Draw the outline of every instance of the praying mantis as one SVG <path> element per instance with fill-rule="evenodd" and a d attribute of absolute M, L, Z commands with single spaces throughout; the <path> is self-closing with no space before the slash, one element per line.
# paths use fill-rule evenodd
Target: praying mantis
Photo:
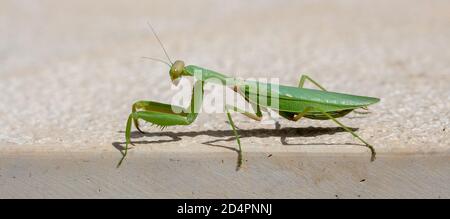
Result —
<path fill-rule="evenodd" d="M 349 128 L 336 119 L 343 117 L 358 108 L 367 109 L 368 106 L 379 102 L 380 98 L 347 94 L 328 91 L 322 86 L 307 75 L 301 76 L 297 87 L 243 80 L 233 78 L 212 70 L 193 65 L 187 65 L 181 60 L 172 61 L 158 36 L 152 26 L 148 24 L 169 62 L 153 58 L 149 59 L 165 63 L 170 67 L 169 74 L 171 81 L 175 84 L 183 77 L 194 77 L 196 81 L 193 88 L 190 104 L 187 108 L 169 104 L 143 100 L 135 102 L 132 106 L 132 111 L 128 117 L 126 124 L 125 135 L 126 145 L 121 158 L 117 166 L 119 167 L 127 155 L 130 140 L 132 122 L 139 132 L 144 133 L 139 126 L 139 119 L 163 128 L 169 126 L 190 125 L 195 121 L 202 104 L 204 85 L 211 81 L 226 86 L 243 97 L 252 107 L 254 112 L 250 112 L 231 105 L 225 105 L 225 111 L 238 146 L 238 170 L 242 164 L 242 148 L 238 132 L 231 116 L 230 111 L 238 112 L 256 121 L 262 121 L 262 110 L 270 109 L 277 112 L 282 117 L 288 120 L 297 121 L 303 118 L 315 120 L 331 120 L 364 144 L 371 151 L 371 161 L 375 160 L 376 155 L 375 148 Z M 320 89 L 312 89 L 304 88 L 304 84 L 307 80 Z M 278 102 L 275 106 L 271 102 Z"/>

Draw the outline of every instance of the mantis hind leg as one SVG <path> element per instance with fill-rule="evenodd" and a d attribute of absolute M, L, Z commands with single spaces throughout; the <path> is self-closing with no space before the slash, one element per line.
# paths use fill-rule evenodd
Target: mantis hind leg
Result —
<path fill-rule="evenodd" d="M 310 106 L 303 111 L 299 113 L 288 112 L 284 111 L 280 111 L 279 114 L 281 116 L 289 120 L 293 121 L 297 121 L 304 117 L 312 108 Z"/>
<path fill-rule="evenodd" d="M 306 80 L 310 81 L 312 83 L 322 90 L 324 91 L 328 91 L 325 88 L 318 83 L 308 76 L 306 75 L 302 75 L 300 79 L 298 87 L 303 88 L 304 84 Z"/>
<path fill-rule="evenodd" d="M 323 91 L 327 91 L 326 89 L 317 82 L 315 81 L 307 75 L 302 75 L 300 79 L 298 87 L 303 88 L 305 81 L 307 80 L 314 84 L 316 86 L 321 90 Z M 362 114 L 367 114 L 367 112 L 362 112 L 354 111 L 355 113 Z M 362 108 L 360 109 L 368 110 L 368 108 L 364 106 L 359 108 Z"/>
<path fill-rule="evenodd" d="M 376 153 L 374 147 L 368 143 L 351 130 L 336 119 L 329 114 L 323 110 L 318 108 L 315 108 L 320 111 L 326 116 L 337 124 L 345 130 L 351 134 L 356 138 L 358 139 L 363 143 L 370 149 L 371 153 L 371 161 L 374 161 L 376 158 Z"/>

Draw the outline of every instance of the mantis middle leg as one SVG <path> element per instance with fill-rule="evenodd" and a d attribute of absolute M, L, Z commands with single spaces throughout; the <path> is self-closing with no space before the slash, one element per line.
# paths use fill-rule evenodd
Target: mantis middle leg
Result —
<path fill-rule="evenodd" d="M 225 106 L 227 110 L 231 110 L 242 114 L 249 118 L 250 118 L 256 121 L 261 121 L 262 117 L 263 116 L 259 116 L 256 114 L 254 114 L 250 112 L 248 112 L 239 108 L 235 106 L 229 105 L 228 104 Z"/>
<path fill-rule="evenodd" d="M 226 109 L 227 117 L 229 121 L 231 127 L 234 134 L 239 147 L 238 154 L 238 161 L 236 169 L 236 171 L 238 171 L 242 165 L 242 159 L 243 161 L 242 155 L 242 151 L 240 139 L 238 134 L 231 116 L 228 110 L 229 109 Z"/>
<path fill-rule="evenodd" d="M 232 127 L 233 133 L 235 136 L 237 143 L 239 147 L 238 154 L 238 161 L 237 165 L 236 170 L 239 170 L 242 165 L 243 156 L 242 155 L 242 150 L 241 145 L 240 138 L 236 129 L 235 125 L 229 112 L 229 110 L 234 110 L 232 111 L 238 112 L 252 119 L 257 121 L 261 121 L 262 117 L 261 115 L 251 113 L 241 109 L 235 106 L 232 106 L 227 104 L 225 107 L 226 113 L 227 113 L 227 117 L 229 121 L 230 126 Z"/>

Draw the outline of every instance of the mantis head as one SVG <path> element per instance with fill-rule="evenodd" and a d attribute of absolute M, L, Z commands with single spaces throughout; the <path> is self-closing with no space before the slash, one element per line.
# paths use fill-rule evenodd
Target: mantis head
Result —
<path fill-rule="evenodd" d="M 171 80 L 174 85 L 178 85 L 179 79 L 184 75 L 185 69 L 185 65 L 183 61 L 179 60 L 176 60 L 172 65 L 169 72 Z"/>
<path fill-rule="evenodd" d="M 149 22 L 148 25 L 155 37 L 159 43 L 163 51 L 169 62 L 169 63 L 160 59 L 147 57 L 142 57 L 145 58 L 150 59 L 156 61 L 162 62 L 170 67 L 170 71 L 169 72 L 172 83 L 176 86 L 177 86 L 182 75 L 188 75 L 185 70 L 185 65 L 183 61 L 179 60 L 177 60 L 173 63 L 170 58 L 164 46 L 153 28 Z"/>

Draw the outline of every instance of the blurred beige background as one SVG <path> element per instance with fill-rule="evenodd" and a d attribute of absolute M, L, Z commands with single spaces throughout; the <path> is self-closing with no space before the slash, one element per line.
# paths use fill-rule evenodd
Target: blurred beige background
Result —
<path fill-rule="evenodd" d="M 278 77 L 283 84 L 297 85 L 301 73 L 306 73 L 330 90 L 382 98 L 381 102 L 371 108 L 372 113 L 367 115 L 352 114 L 341 120 L 344 124 L 358 129 L 357 133 L 373 144 L 380 155 L 418 155 L 447 154 L 450 150 L 449 124 L 450 112 L 450 2 L 406 0 L 386 1 L 199 1 L 50 1 L 1 0 L 0 8 L 0 149 L 5 156 L 20 156 L 24 153 L 102 153 L 111 152 L 110 169 L 120 155 L 116 149 L 123 144 L 125 123 L 134 101 L 142 99 L 169 102 L 176 91 L 171 88 L 167 67 L 158 63 L 143 61 L 140 56 L 164 57 L 159 45 L 147 28 L 146 21 L 152 22 L 172 58 L 240 77 Z M 244 149 L 250 157 L 251 152 L 267 154 L 273 153 L 328 154 L 355 153 L 368 159 L 368 151 L 347 133 L 333 131 L 333 122 L 302 120 L 296 123 L 281 120 L 281 130 L 274 131 L 274 125 L 256 123 L 236 113 L 235 120 L 241 131 Z M 126 160 L 130 162 L 140 156 L 162 153 L 169 157 L 178 153 L 203 153 L 218 152 L 233 157 L 236 153 L 226 148 L 236 146 L 224 114 L 201 114 L 196 122 L 188 127 L 170 127 L 163 131 L 147 126 L 148 135 L 134 135 L 134 141 L 139 141 Z M 12 163 L 4 162 L 5 170 Z M 234 168 L 230 160 L 230 171 Z"/>

